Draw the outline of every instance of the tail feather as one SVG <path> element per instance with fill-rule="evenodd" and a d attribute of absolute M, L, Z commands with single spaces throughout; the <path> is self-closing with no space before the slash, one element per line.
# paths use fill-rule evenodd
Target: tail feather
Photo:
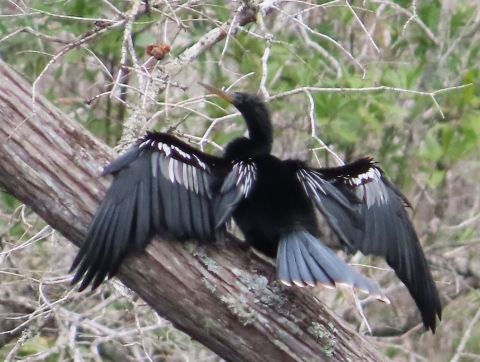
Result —
<path fill-rule="evenodd" d="M 303 279 L 300 275 L 299 268 L 299 264 L 301 264 L 297 262 L 295 258 L 295 254 L 287 249 L 286 255 L 288 264 L 288 269 L 292 282 L 296 285 L 303 286 L 305 285 Z"/>
<path fill-rule="evenodd" d="M 277 264 L 278 276 L 281 282 L 287 285 L 295 284 L 301 286 L 321 284 L 327 287 L 333 287 L 338 284 L 344 284 L 361 291 L 369 294 L 382 301 L 389 302 L 388 298 L 371 282 L 351 268 L 332 251 L 312 235 L 304 230 L 299 230 L 281 236 L 277 257 Z"/>
<path fill-rule="evenodd" d="M 310 269 L 307 263 L 304 255 L 304 251 L 302 251 L 301 244 L 296 238 L 291 241 L 296 244 L 294 248 L 295 263 L 298 268 L 298 270 L 300 277 L 297 282 L 294 281 L 296 285 L 300 286 L 304 286 L 308 285 L 311 286 L 315 286 L 316 283 L 315 278 Z"/>
<path fill-rule="evenodd" d="M 328 288 L 335 288 L 335 282 L 318 263 L 313 257 L 310 253 L 306 244 L 302 242 L 297 242 L 299 247 L 302 253 L 302 255 L 309 268 L 313 275 L 315 279 L 315 284 L 320 284 Z M 296 240 L 298 239 L 293 239 Z"/>
<path fill-rule="evenodd" d="M 290 275 L 288 262 L 287 255 L 287 242 L 281 241 L 278 248 L 277 255 L 277 274 L 280 281 L 284 284 L 288 286 L 292 286 L 292 279 Z"/>

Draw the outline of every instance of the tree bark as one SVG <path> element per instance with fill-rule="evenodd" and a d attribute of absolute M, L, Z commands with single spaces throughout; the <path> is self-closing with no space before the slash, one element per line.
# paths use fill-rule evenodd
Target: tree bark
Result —
<path fill-rule="evenodd" d="M 341 321 L 307 289 L 282 287 L 276 280 L 273 266 L 231 244 L 204 247 L 192 242 L 185 243 L 156 239 L 145 252 L 129 257 L 119 270 L 118 278 L 138 294 L 163 317 L 228 361 L 353 361 L 380 361 L 385 359 L 374 348 Z M 81 244 L 93 215 L 110 181 L 99 177 L 101 169 L 115 154 L 108 146 L 93 137 L 80 125 L 63 114 L 40 95 L 32 101 L 31 85 L 0 60 L 0 186 L 31 207 L 49 224 L 77 246 Z"/>

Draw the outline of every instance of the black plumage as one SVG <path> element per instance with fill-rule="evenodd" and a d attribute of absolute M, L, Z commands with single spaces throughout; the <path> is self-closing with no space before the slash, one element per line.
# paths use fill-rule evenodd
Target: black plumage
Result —
<path fill-rule="evenodd" d="M 194 238 L 208 243 L 224 237 L 227 223 L 233 217 L 243 234 L 247 243 L 268 256 L 276 258 L 278 278 L 285 284 L 302 286 L 320 284 L 333 287 L 337 284 L 346 284 L 388 302 L 386 297 L 375 285 L 351 268 L 323 244 L 315 210 L 321 213 L 348 253 L 360 252 L 383 256 L 409 290 L 421 313 L 425 327 L 435 332 L 437 315 L 441 319 L 441 307 L 437 290 L 417 237 L 405 209 L 409 205 L 407 199 L 384 175 L 380 168 L 368 157 L 344 166 L 333 168 L 313 168 L 298 160 L 281 160 L 272 155 L 273 131 L 269 111 L 261 97 L 245 93 L 227 93 L 207 85 L 202 85 L 239 109 L 246 122 L 249 136 L 236 138 L 226 146 L 223 158 L 206 154 L 168 134 L 160 133 L 147 133 L 133 148 L 106 167 L 103 175 L 113 174 L 114 179 L 92 223 L 85 242 L 74 261 L 72 269 L 78 268 L 72 284 L 83 278 L 80 290 L 90 285 L 95 288 L 107 277 L 112 277 L 126 255 L 144 248 L 155 233 L 179 239 Z"/>

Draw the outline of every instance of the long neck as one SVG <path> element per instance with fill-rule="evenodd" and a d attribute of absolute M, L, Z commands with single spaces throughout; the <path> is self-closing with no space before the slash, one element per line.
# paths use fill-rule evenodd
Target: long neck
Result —
<path fill-rule="evenodd" d="M 243 137 L 235 139 L 227 145 L 224 156 L 229 159 L 248 158 L 254 157 L 260 155 L 267 155 L 271 153 L 273 141 L 273 128 L 269 111 L 263 99 L 259 96 L 240 92 L 235 92 L 233 104 L 241 113 L 246 123 L 249 135 L 248 138 Z"/>
<path fill-rule="evenodd" d="M 258 154 L 268 154 L 271 152 L 273 141 L 273 129 L 269 113 L 267 107 L 253 107 L 241 111 L 242 114 L 246 122 L 249 135 L 250 145 L 248 146 Z"/>
<path fill-rule="evenodd" d="M 266 117 L 259 118 L 252 114 L 242 112 L 248 128 L 249 137 L 240 137 L 235 139 L 228 144 L 225 149 L 224 157 L 231 160 L 246 158 L 251 158 L 256 156 L 270 154 L 272 149 L 273 137 L 273 129 L 268 113 Z"/>

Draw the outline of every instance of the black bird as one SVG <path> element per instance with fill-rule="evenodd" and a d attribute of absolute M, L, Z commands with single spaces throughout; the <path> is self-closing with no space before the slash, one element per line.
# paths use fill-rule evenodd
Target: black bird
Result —
<path fill-rule="evenodd" d="M 245 119 L 249 137 L 236 138 L 226 146 L 223 158 L 206 154 L 168 134 L 152 132 L 140 139 L 135 146 L 104 169 L 103 175 L 113 175 L 114 179 L 92 223 L 85 241 L 73 263 L 71 270 L 78 269 L 73 279 L 73 285 L 83 278 L 80 291 L 92 283 L 92 289 L 97 288 L 107 276 L 112 278 L 125 256 L 144 248 L 155 234 L 181 239 L 194 238 L 204 242 L 211 242 L 224 237 L 227 222 L 232 218 L 240 228 L 248 244 L 270 257 L 276 258 L 278 277 L 283 284 L 303 286 L 319 284 L 333 287 L 337 284 L 346 284 L 388 302 L 386 296 L 372 283 L 352 269 L 322 243 L 315 208 L 321 213 L 348 253 L 359 251 L 366 255 L 371 254 L 384 256 L 401 281 L 405 284 L 420 310 L 424 326 L 435 332 L 437 315 L 441 320 L 441 306 L 437 290 L 415 231 L 404 208 L 410 204 L 397 187 L 390 182 L 372 159 L 364 158 L 344 166 L 333 168 L 313 168 L 298 160 L 281 160 L 272 155 L 273 131 L 269 111 L 261 96 L 244 93 L 227 93 L 211 86 L 202 84 L 207 89 L 235 106 Z"/>

